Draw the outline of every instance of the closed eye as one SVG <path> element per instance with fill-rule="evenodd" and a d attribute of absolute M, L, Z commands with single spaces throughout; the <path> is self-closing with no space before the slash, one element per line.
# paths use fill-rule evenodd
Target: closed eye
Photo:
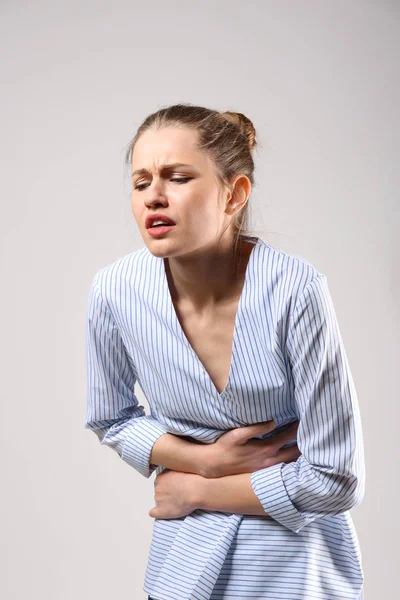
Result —
<path fill-rule="evenodd" d="M 192 179 L 194 179 L 191 177 L 185 177 L 181 178 L 177 178 L 171 179 L 172 182 L 176 182 L 180 184 L 186 183 Z M 142 191 L 147 184 L 137 184 L 134 189 L 137 189 L 138 191 Z"/>
<path fill-rule="evenodd" d="M 175 181 L 177 182 L 184 183 L 192 179 L 192 177 L 182 177 L 184 178 L 179 178 L 171 179 L 171 181 Z"/>

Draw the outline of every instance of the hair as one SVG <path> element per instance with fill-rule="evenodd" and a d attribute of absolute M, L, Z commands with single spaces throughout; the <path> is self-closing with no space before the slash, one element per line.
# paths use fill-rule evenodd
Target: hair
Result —
<path fill-rule="evenodd" d="M 141 136 L 148 130 L 160 129 L 166 127 L 186 127 L 196 132 L 196 145 L 199 150 L 207 153 L 212 160 L 218 181 L 222 186 L 226 186 L 232 191 L 233 187 L 231 181 L 236 175 L 243 174 L 247 176 L 253 188 L 254 185 L 254 161 L 252 155 L 252 151 L 257 145 L 255 129 L 250 119 L 242 113 L 228 111 L 222 112 L 204 107 L 192 105 L 188 103 L 181 103 L 162 108 L 147 116 L 138 129 L 135 135 L 129 144 L 125 157 L 125 162 L 131 167 L 132 155 L 136 143 Z M 246 204 L 234 217 L 234 242 L 235 254 L 240 237 L 249 237 L 252 233 L 249 226 L 249 199 Z"/>

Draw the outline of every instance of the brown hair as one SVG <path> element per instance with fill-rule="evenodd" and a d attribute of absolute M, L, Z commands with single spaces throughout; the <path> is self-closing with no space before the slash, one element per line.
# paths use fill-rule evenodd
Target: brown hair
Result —
<path fill-rule="evenodd" d="M 254 185 L 254 163 L 252 155 L 253 148 L 257 145 L 255 129 L 250 119 L 243 114 L 229 111 L 223 112 L 187 103 L 182 103 L 160 109 L 146 117 L 129 144 L 125 157 L 126 163 L 131 166 L 132 155 L 136 142 L 143 133 L 150 129 L 157 129 L 165 127 L 188 127 L 197 133 L 197 148 L 209 154 L 213 161 L 217 177 L 220 183 L 232 190 L 230 180 L 241 173 L 247 176 L 252 186 Z M 249 210 L 247 201 L 245 205 L 235 216 L 234 222 L 235 242 L 235 251 L 240 236 L 249 237 L 251 233 L 249 226 Z"/>

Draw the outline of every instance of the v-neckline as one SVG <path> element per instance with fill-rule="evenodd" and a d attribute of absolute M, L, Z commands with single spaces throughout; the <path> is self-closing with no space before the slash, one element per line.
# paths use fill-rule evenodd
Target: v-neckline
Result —
<path fill-rule="evenodd" d="M 227 394 L 230 389 L 233 375 L 232 368 L 235 361 L 235 350 L 237 341 L 238 329 L 241 317 L 243 300 L 245 294 L 250 283 L 250 275 L 256 249 L 260 242 L 260 238 L 256 236 L 246 236 L 247 241 L 255 241 L 251 250 L 246 267 L 245 272 L 244 280 L 236 311 L 232 341 L 230 364 L 228 378 L 225 386 L 221 393 L 219 392 L 205 367 L 189 341 L 181 325 L 173 303 L 169 287 L 164 258 L 160 258 L 161 274 L 161 278 L 165 291 L 166 299 L 175 329 L 180 338 L 194 358 L 216 396 L 221 398 Z"/>

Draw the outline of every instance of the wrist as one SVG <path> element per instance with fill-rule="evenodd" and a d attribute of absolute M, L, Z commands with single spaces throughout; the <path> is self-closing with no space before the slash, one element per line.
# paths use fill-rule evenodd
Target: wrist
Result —
<path fill-rule="evenodd" d="M 197 508 L 207 511 L 231 512 L 237 514 L 256 515 L 271 519 L 270 515 L 268 515 L 252 487 L 250 473 L 231 475 L 214 478 L 202 478 L 198 476 L 192 487 L 193 492 L 192 499 L 193 505 Z"/>
<path fill-rule="evenodd" d="M 218 477 L 217 466 L 218 463 L 216 459 L 215 450 L 215 444 L 204 444 L 199 447 L 198 473 L 204 478 L 211 478 Z"/>
<path fill-rule="evenodd" d="M 206 444 L 188 437 L 166 433 L 158 438 L 153 446 L 150 458 L 150 463 L 156 465 L 160 465 L 171 470 L 197 474 L 206 477 L 213 477 L 214 465 L 214 444 Z"/>
<path fill-rule="evenodd" d="M 208 510 L 208 496 L 210 492 L 210 486 L 212 483 L 213 479 L 204 477 L 199 475 L 196 478 L 193 488 L 193 504 L 196 510 L 198 507 L 199 509 Z"/>
<path fill-rule="evenodd" d="M 185 441 L 185 445 L 183 450 L 187 464 L 187 471 L 197 475 L 200 477 L 209 477 L 211 462 L 210 452 L 207 444 L 192 440 Z"/>

